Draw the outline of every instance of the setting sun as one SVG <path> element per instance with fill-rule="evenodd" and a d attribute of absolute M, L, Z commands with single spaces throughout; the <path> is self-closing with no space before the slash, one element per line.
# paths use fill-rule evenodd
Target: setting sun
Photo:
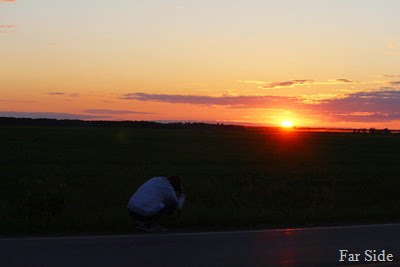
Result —
<path fill-rule="evenodd" d="M 287 120 L 283 121 L 282 120 L 281 126 L 285 128 L 289 128 L 293 127 L 293 123 L 291 121 Z"/>

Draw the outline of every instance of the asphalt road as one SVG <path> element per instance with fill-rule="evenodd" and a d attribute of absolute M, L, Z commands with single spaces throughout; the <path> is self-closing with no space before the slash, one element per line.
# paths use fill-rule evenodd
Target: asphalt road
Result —
<path fill-rule="evenodd" d="M 349 253 L 361 253 L 358 264 L 364 264 L 364 250 L 371 249 L 380 251 L 385 248 L 387 253 L 394 253 L 394 262 L 386 262 L 393 266 L 400 266 L 399 258 L 400 254 L 400 224 L 388 224 L 384 225 L 373 225 L 315 228 L 221 232 L 193 233 L 145 234 L 107 236 L 78 236 L 27 238 L 0 238 L 0 266 L 7 266 L 107 266 L 275 266 L 332 266 L 353 264 L 358 262 L 339 262 L 339 249 L 347 249 Z"/>

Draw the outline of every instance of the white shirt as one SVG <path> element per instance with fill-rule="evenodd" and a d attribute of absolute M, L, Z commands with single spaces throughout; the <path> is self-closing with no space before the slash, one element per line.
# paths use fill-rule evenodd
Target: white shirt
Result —
<path fill-rule="evenodd" d="M 185 200 L 185 196 L 183 192 L 180 195 L 178 199 L 176 195 L 174 189 L 166 177 L 154 177 L 149 180 L 142 185 L 133 195 L 129 201 L 127 206 L 130 210 L 135 212 L 143 216 L 152 216 L 158 213 L 162 209 L 166 206 L 173 208 L 183 209 L 182 208 Z"/>

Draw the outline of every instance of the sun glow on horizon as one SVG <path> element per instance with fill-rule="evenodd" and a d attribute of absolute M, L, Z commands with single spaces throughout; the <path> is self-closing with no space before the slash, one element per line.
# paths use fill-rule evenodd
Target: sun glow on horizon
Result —
<path fill-rule="evenodd" d="M 292 128 L 293 126 L 293 125 L 292 121 L 288 120 L 284 120 L 283 122 L 282 120 L 281 126 L 284 128 Z"/>

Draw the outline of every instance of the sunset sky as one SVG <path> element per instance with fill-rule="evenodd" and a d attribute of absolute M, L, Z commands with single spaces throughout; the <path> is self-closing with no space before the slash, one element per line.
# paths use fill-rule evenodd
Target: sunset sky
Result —
<path fill-rule="evenodd" d="M 82 119 L 228 122 L 278 125 L 286 119 L 298 126 L 317 127 L 357 127 L 400 128 L 400 0 L 275 0 L 212 0 L 183 1 L 149 0 L 144 1 L 126 0 L 107 1 L 99 0 L 0 0 L 0 116 Z"/>

